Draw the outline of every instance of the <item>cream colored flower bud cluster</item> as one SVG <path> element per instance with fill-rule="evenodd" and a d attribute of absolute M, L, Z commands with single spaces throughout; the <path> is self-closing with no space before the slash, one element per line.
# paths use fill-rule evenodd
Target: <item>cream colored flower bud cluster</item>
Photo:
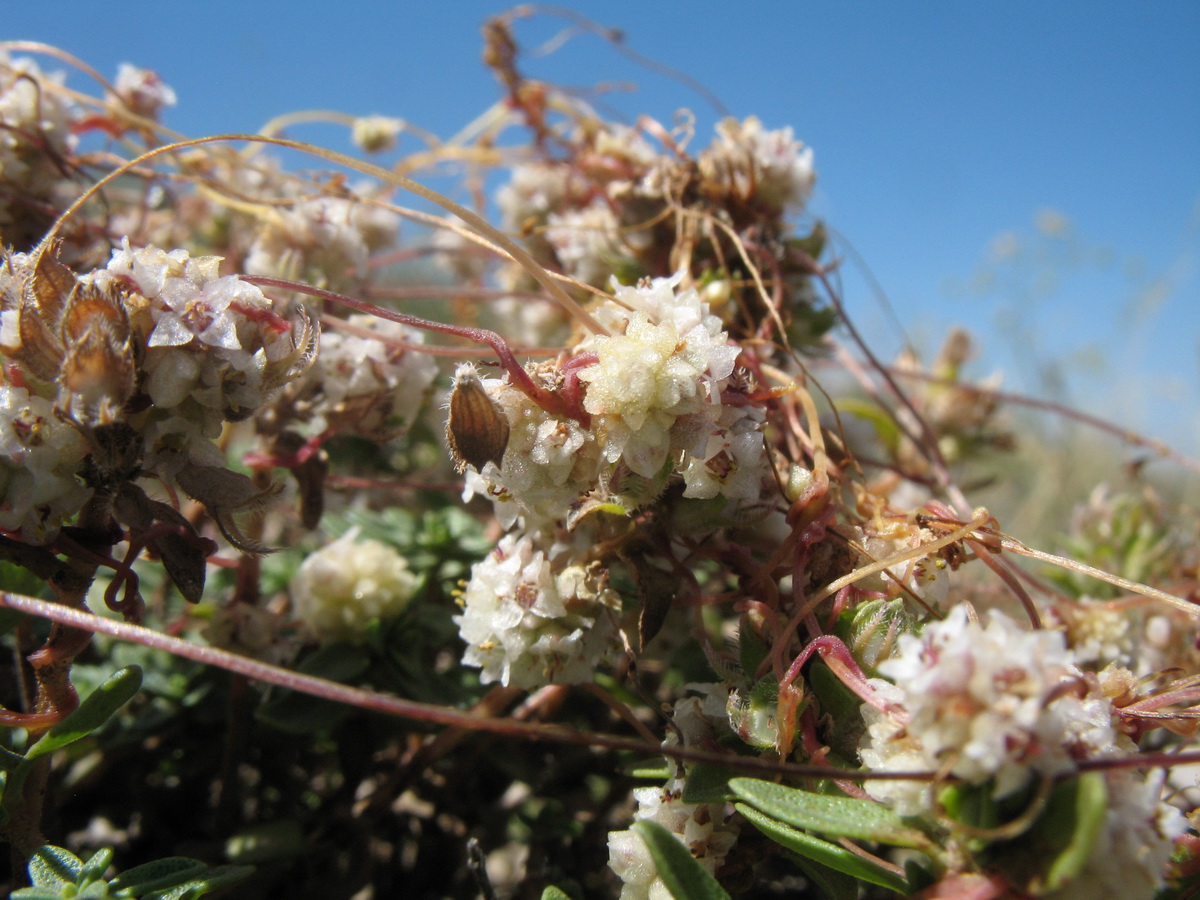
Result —
<path fill-rule="evenodd" d="M 360 642 L 370 621 L 391 618 L 403 611 L 415 592 L 417 580 L 404 558 L 395 548 L 371 539 L 361 539 L 356 528 L 307 557 L 290 584 L 295 611 L 311 635 L 323 643 L 345 640 Z"/>

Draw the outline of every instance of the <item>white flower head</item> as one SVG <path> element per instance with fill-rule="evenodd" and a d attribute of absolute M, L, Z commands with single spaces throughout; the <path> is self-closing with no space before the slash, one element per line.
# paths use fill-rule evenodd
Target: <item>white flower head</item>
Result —
<path fill-rule="evenodd" d="M 986 625 L 970 621 L 965 606 L 958 606 L 942 621 L 928 624 L 920 635 L 901 635 L 897 655 L 879 665 L 880 671 L 895 683 L 874 681 L 884 700 L 907 711 L 907 723 L 866 704 L 862 711 L 868 727 L 859 750 L 864 764 L 872 770 L 945 770 L 975 785 L 993 778 L 998 798 L 1021 788 L 1033 772 L 1052 776 L 1073 770 L 1075 758 L 1113 752 L 1119 739 L 1112 723 L 1112 703 L 1104 697 L 1063 690 L 1064 684 L 1087 684 L 1060 632 L 1023 629 L 1002 613 L 991 611 Z M 927 786 L 919 782 L 868 782 L 867 791 L 909 815 L 927 808 Z"/>
<path fill-rule="evenodd" d="M 562 548 L 539 549 L 531 535 L 506 535 L 493 553 L 482 562 L 475 565 L 462 597 L 463 613 L 454 618 L 467 645 L 463 662 L 482 668 L 481 680 L 529 689 L 551 684 L 578 683 L 592 679 L 595 667 L 605 661 L 615 648 L 615 628 L 608 610 L 618 602 L 615 594 L 604 585 L 602 576 Z"/>
<path fill-rule="evenodd" d="M 301 566 L 290 587 L 296 613 L 311 634 L 324 643 L 342 640 L 361 640 L 367 625 L 374 620 L 394 617 L 406 608 L 416 589 L 416 578 L 409 569 L 406 561 L 394 547 L 371 539 L 360 539 L 356 528 L 310 555 Z"/>

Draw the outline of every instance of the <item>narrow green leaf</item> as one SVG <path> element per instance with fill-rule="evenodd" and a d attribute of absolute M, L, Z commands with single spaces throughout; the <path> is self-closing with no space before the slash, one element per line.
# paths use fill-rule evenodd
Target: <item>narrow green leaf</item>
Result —
<path fill-rule="evenodd" d="M 658 823 L 650 820 L 634 822 L 632 828 L 646 844 L 660 876 L 675 900 L 730 900 L 729 896 L 716 880 L 696 860 L 688 849 L 674 834 Z"/>
<path fill-rule="evenodd" d="M 918 849 L 928 848 L 931 843 L 925 834 L 905 824 L 901 817 L 884 805 L 868 800 L 811 793 L 752 778 L 735 778 L 730 781 L 730 788 L 739 797 L 764 813 L 797 828 L 837 837 L 874 841 Z"/>
<path fill-rule="evenodd" d="M 24 756 L 0 746 L 0 770 L 7 771 L 14 771 L 24 760 Z"/>
<path fill-rule="evenodd" d="M 543 891 L 539 900 L 571 900 L 571 897 L 563 890 L 555 886 L 548 886 Z"/>
<path fill-rule="evenodd" d="M 1102 772 L 1090 772 L 1062 782 L 1055 786 L 1048 799 L 1046 811 L 1034 825 L 1031 837 L 1039 842 L 1044 841 L 1053 855 L 1045 875 L 1044 886 L 1047 891 L 1057 890 L 1079 875 L 1089 860 L 1097 837 L 1103 827 L 1108 807 L 1107 783 Z"/>
<path fill-rule="evenodd" d="M 66 886 L 76 884 L 83 865 L 80 859 L 68 850 L 52 845 L 44 845 L 35 852 L 28 865 L 28 871 L 31 883 L 35 887 L 61 891 Z"/>
<path fill-rule="evenodd" d="M 183 884 L 141 895 L 141 900 L 191 900 L 222 889 L 247 878 L 255 871 L 253 866 L 226 865 L 214 868 Z"/>
<path fill-rule="evenodd" d="M 689 768 L 685 781 L 682 797 L 683 802 L 697 804 L 724 801 L 728 794 L 728 781 L 733 770 L 728 767 L 709 763 L 696 763 Z"/>
<path fill-rule="evenodd" d="M 11 892 L 9 896 L 10 900 L 62 900 L 62 894 L 58 891 L 47 888 L 35 887 L 24 887 Z"/>
<path fill-rule="evenodd" d="M 140 667 L 130 666 L 117 671 L 83 700 L 78 708 L 61 722 L 53 727 L 26 752 L 25 759 L 26 764 L 88 736 L 104 724 L 137 693 L 141 686 L 142 674 Z"/>
<path fill-rule="evenodd" d="M 138 897 L 148 892 L 172 887 L 203 872 L 207 865 L 199 860 L 185 857 L 166 857 L 130 869 L 116 876 L 109 884 L 112 891 L 126 890 Z"/>
<path fill-rule="evenodd" d="M 103 848 L 96 851 L 83 866 L 78 879 L 79 883 L 99 881 L 103 876 L 114 856 L 113 848 Z"/>
<path fill-rule="evenodd" d="M 910 893 L 905 879 L 878 866 L 840 846 L 797 830 L 762 813 L 746 804 L 738 803 L 735 808 L 757 829 L 782 846 L 801 856 L 858 879 L 904 894 Z"/>

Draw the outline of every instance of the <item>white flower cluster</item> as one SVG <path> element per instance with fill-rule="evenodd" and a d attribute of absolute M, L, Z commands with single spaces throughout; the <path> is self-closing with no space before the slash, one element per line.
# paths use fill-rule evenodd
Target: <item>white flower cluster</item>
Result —
<path fill-rule="evenodd" d="M 63 159 L 72 150 L 76 142 L 71 130 L 71 123 L 76 114 L 76 107 L 68 101 L 61 90 L 64 80 L 63 73 L 46 74 L 29 58 L 12 58 L 0 51 L 0 177 L 4 198 L 0 205 L 0 227 L 7 241 L 15 243 L 26 238 L 36 239 L 22 223 L 30 219 L 29 208 L 40 201 L 56 205 L 76 192 L 64 173 Z"/>
<path fill-rule="evenodd" d="M 291 583 L 291 594 L 296 614 L 311 634 L 323 643 L 345 640 L 361 640 L 370 621 L 394 617 L 405 609 L 415 592 L 416 580 L 405 559 L 395 548 L 375 540 L 359 538 L 356 528 L 307 557 Z"/>
<path fill-rule="evenodd" d="M 874 771 L 945 771 L 974 785 L 994 780 L 994 794 L 1000 798 L 1024 786 L 1032 774 L 1055 775 L 1073 771 L 1074 759 L 1133 749 L 1114 728 L 1111 700 L 1091 692 L 1060 632 L 1024 629 L 999 611 L 990 612 L 987 626 L 970 620 L 966 606 L 956 606 L 943 621 L 928 624 L 920 635 L 902 635 L 897 655 L 878 666 L 891 681 L 872 680 L 881 697 L 908 718 L 863 705 L 867 729 L 859 749 L 864 765 Z M 869 781 L 865 789 L 906 816 L 930 809 L 928 784 L 914 781 Z"/>
<path fill-rule="evenodd" d="M 1075 760 L 1132 752 L 1133 742 L 1114 727 L 1111 681 L 1122 679 L 1122 670 L 1109 669 L 1092 681 L 1079 669 L 1060 632 L 1024 630 L 1000 612 L 992 612 L 986 625 L 971 621 L 961 605 L 943 621 L 927 625 L 920 636 L 901 636 L 898 655 L 878 666 L 894 683 L 877 679 L 871 682 L 893 709 L 886 713 L 865 704 L 862 711 L 868 727 L 859 749 L 864 766 L 873 771 L 944 771 L 973 784 L 993 783 L 995 797 L 1002 797 L 1024 786 L 1032 775 L 1053 776 L 1073 772 Z M 1079 875 L 1053 895 L 1056 900 L 1074 900 L 1102 896 L 1149 900 L 1160 886 L 1175 841 L 1188 827 L 1181 813 L 1161 799 L 1162 779 L 1116 768 L 1103 774 L 1108 795 L 1106 814 Z M 914 781 L 868 781 L 863 785 L 871 795 L 907 816 L 931 810 L 930 785 Z"/>
<path fill-rule="evenodd" d="M 79 276 L 56 259 L 54 246 L 32 254 L 9 254 L 0 268 L 0 348 L 7 362 L 0 386 L 0 478 L 4 483 L 0 525 L 35 543 L 46 543 L 91 494 L 78 481 L 82 477 L 90 486 L 147 472 L 167 480 L 176 479 L 185 466 L 225 466 L 224 454 L 213 442 L 225 421 L 244 419 L 260 408 L 270 393 L 305 370 L 317 337 L 303 316 L 295 325 L 277 316 L 260 290 L 233 277 L 218 276 L 219 257 L 192 257 L 184 250 L 167 251 L 151 246 L 133 251 L 126 239 L 105 268 Z"/>
<path fill-rule="evenodd" d="M 815 179 L 812 150 L 796 140 L 791 127 L 772 131 L 764 129 L 760 120 L 752 116 L 741 122 L 729 117 L 717 125 L 718 139 L 698 157 L 701 170 L 714 183 L 723 185 L 735 197 L 755 200 L 780 210 L 802 204 L 810 194 Z"/>
<path fill-rule="evenodd" d="M 155 72 L 139 68 L 127 63 L 122 63 L 118 68 L 118 73 L 113 85 L 116 95 L 131 111 L 145 118 L 157 119 L 162 109 L 176 104 L 176 95 L 173 89 L 164 83 Z"/>
<path fill-rule="evenodd" d="M 499 469 L 488 463 L 481 473 L 468 473 L 468 494 L 484 493 L 494 498 L 501 521 L 508 526 L 519 517 L 529 529 L 560 520 L 586 496 L 602 496 L 630 510 L 657 496 L 673 474 L 683 481 L 685 497 L 707 499 L 720 496 L 734 502 L 758 499 L 769 472 L 761 432 L 762 410 L 749 404 L 723 404 L 723 392 L 729 387 L 738 351 L 693 288 L 677 293 L 680 275 L 636 287 L 617 287 L 617 302 L 604 305 L 596 316 L 613 334 L 590 337 L 576 348 L 576 355 L 594 354 L 596 361 L 576 369 L 577 378 L 585 388 L 583 408 L 592 417 L 589 429 L 570 418 L 547 413 L 503 379 L 484 379 L 483 386 L 510 422 L 509 448 Z"/>
<path fill-rule="evenodd" d="M 296 199 L 290 207 L 281 208 L 258 228 L 244 265 L 246 273 L 303 281 L 321 286 L 334 287 L 365 277 L 370 254 L 393 244 L 398 234 L 399 220 L 395 214 L 363 199 L 321 196 L 305 199 Z"/>
<path fill-rule="evenodd" d="M 307 374 L 283 396 L 297 420 L 307 419 L 315 433 L 332 432 L 362 436 L 374 440 L 386 440 L 407 431 L 419 413 L 432 388 L 439 369 L 431 356 L 405 346 L 424 343 L 424 333 L 390 321 L 367 315 L 352 315 L 346 321 L 346 329 L 334 328 L 322 333 L 319 355 Z"/>
<path fill-rule="evenodd" d="M 738 829 L 732 818 L 732 805 L 721 802 L 694 804 L 682 800 L 684 779 L 674 777 L 663 787 L 635 788 L 633 795 L 638 805 L 634 819 L 655 821 L 674 834 L 710 874 L 715 873 L 737 841 Z M 642 839 L 632 830 L 609 832 L 609 866 L 623 882 L 620 900 L 668 900 L 672 897 Z M 685 697 L 675 704 L 673 720 L 683 737 L 685 747 L 698 747 L 729 731 L 725 707 L 728 691 L 722 684 L 687 686 L 704 691 L 705 697 Z M 673 733 L 667 743 L 679 743 Z"/>
<path fill-rule="evenodd" d="M 41 544 L 57 533 L 58 525 L 67 517 L 77 511 L 90 494 L 74 476 L 88 450 L 80 432 L 56 415 L 51 401 L 32 394 L 25 388 L 0 383 L 0 499 L 0 528 L 10 532 L 20 531 L 30 542 Z"/>
<path fill-rule="evenodd" d="M 753 116 L 742 122 L 729 118 L 718 125 L 716 141 L 699 155 L 696 166 L 674 147 L 667 153 L 658 152 L 638 130 L 606 123 L 580 130 L 569 138 L 577 162 L 575 166 L 540 161 L 514 167 L 510 182 L 497 193 L 504 228 L 524 234 L 534 255 L 582 281 L 600 286 L 614 270 L 656 245 L 655 225 L 684 191 L 737 208 L 735 218 L 775 218 L 807 201 L 814 182 L 812 151 L 795 139 L 790 128 L 770 132 Z"/>
<path fill-rule="evenodd" d="M 475 565 L 461 599 L 463 613 L 454 619 L 467 646 L 463 661 L 482 669 L 481 680 L 523 688 L 590 681 L 595 665 L 604 660 L 614 644 L 615 627 L 612 613 L 620 606 L 617 596 L 605 586 L 603 576 L 581 562 L 579 555 L 567 547 L 553 546 L 548 552 L 537 548 L 531 535 L 506 535 L 487 559 Z"/>
<path fill-rule="evenodd" d="M 516 616 L 516 582 L 550 584 L 564 566 L 549 564 L 561 554 L 551 547 L 556 529 L 575 529 L 577 512 L 602 506 L 612 512 L 630 512 L 657 498 L 672 478 L 682 483 L 684 498 L 721 499 L 733 507 L 759 499 L 769 474 L 761 430 L 762 411 L 748 403 L 724 404 L 723 393 L 729 388 L 738 351 L 694 289 L 677 292 L 680 276 L 616 290 L 616 302 L 604 305 L 595 315 L 611 334 L 590 337 L 574 349 L 575 369 L 534 372 L 548 384 L 576 377 L 586 421 L 548 412 L 503 378 L 486 378 L 478 383 L 508 424 L 507 448 L 499 466 L 492 460 L 466 473 L 467 498 L 478 492 L 493 500 L 498 518 L 506 528 L 520 521 L 523 536 L 506 538 L 496 559 L 477 566 L 464 594 L 466 610 L 459 623 L 468 647 L 466 662 L 485 667 L 485 679 L 524 686 L 583 677 L 610 648 L 612 629 L 599 628 L 555 656 L 572 660 L 569 677 L 561 674 L 566 662 L 546 662 L 542 634 L 559 615 L 555 607 L 534 606 L 536 614 Z M 576 635 L 577 619 L 553 623 L 553 647 L 566 635 Z M 575 532 L 576 541 L 586 542 L 587 528 Z"/>
<path fill-rule="evenodd" d="M 1164 883 L 1164 875 L 1175 848 L 1175 842 L 1188 828 L 1187 819 L 1177 809 L 1161 801 L 1161 779 L 1145 778 L 1132 770 L 1113 770 L 1106 773 L 1107 807 L 1102 825 L 1093 842 L 1091 852 L 1077 877 L 1049 896 L 1056 900 L 1092 900 L 1099 897 L 1111 897 L 1123 900 L 1152 900 Z"/>
<path fill-rule="evenodd" d="M 187 460 L 205 465 L 223 465 L 223 455 L 207 442 L 218 436 L 224 421 L 243 419 L 263 405 L 269 394 L 293 373 L 290 358 L 298 351 L 291 327 L 272 312 L 271 304 L 258 288 L 232 276 L 219 276 L 219 257 L 192 257 L 184 250 L 166 251 L 153 246 L 132 250 L 127 240 L 113 254 L 107 268 L 84 278 L 103 288 L 117 283 L 133 287 L 146 304 L 134 312 L 149 316 L 143 364 L 147 376 L 143 387 L 153 403 L 153 425 L 147 429 L 146 463 L 165 475 Z"/>

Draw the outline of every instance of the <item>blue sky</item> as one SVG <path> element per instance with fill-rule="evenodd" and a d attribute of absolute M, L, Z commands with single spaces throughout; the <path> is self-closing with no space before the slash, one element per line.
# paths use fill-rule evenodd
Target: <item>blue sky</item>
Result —
<path fill-rule="evenodd" d="M 812 210 L 852 244 L 883 288 L 908 337 L 927 348 L 935 346 L 950 324 L 967 324 L 984 343 L 976 374 L 1003 368 L 1009 389 L 1044 393 L 1060 382 L 1060 397 L 1200 455 L 1200 42 L 1200 4 L 1088 2 L 751 3 L 588 1 L 573 7 L 602 25 L 623 29 L 628 47 L 700 80 L 734 116 L 758 115 L 770 128 L 790 125 L 814 149 L 819 186 Z M 23 5 L 15 37 L 57 44 L 111 77 L 122 60 L 156 70 L 180 95 L 165 124 L 189 135 L 254 130 L 274 115 L 306 107 L 395 115 L 447 137 L 496 100 L 499 90 L 480 62 L 479 24 L 505 5 L 488 2 L 285 3 L 212 0 L 203 4 L 59 2 Z M 527 74 L 567 84 L 637 83 L 637 93 L 613 93 L 604 102 L 630 118 L 644 112 L 666 122 L 683 105 L 695 110 L 699 125 L 696 147 L 706 143 L 718 114 L 685 85 L 634 65 L 595 36 L 580 35 L 550 57 L 525 60 Z M 862 278 L 846 266 L 847 306 L 885 358 L 903 339 Z M 530 50 L 565 27 L 563 19 L 541 18 L 519 24 L 517 38 Z M 1034 218 L 1049 208 L 1070 221 L 1070 240 L 1040 236 Z M 291 136 L 335 144 L 339 135 L 296 128 Z M 995 246 L 1020 249 L 1007 263 L 994 263 Z"/>

